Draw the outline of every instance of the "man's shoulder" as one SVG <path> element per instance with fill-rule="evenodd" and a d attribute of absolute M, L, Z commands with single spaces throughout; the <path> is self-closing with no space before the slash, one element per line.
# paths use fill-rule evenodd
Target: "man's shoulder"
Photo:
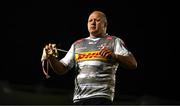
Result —
<path fill-rule="evenodd" d="M 124 44 L 124 42 L 120 37 L 112 35 L 110 35 L 105 38 L 109 40 L 115 40 L 113 41 L 119 42 Z"/>
<path fill-rule="evenodd" d="M 81 38 L 77 40 L 73 43 L 75 44 L 78 44 L 84 41 L 85 39 L 86 38 Z"/>
<path fill-rule="evenodd" d="M 108 35 L 110 36 L 114 39 L 117 39 L 122 40 L 120 36 L 114 35 Z"/>
<path fill-rule="evenodd" d="M 108 40 L 119 39 L 121 38 L 118 37 L 113 35 L 109 35 L 105 38 Z"/>

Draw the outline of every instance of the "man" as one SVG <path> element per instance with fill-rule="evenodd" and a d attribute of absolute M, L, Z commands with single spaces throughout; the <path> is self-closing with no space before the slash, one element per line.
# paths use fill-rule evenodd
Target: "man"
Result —
<path fill-rule="evenodd" d="M 115 77 L 116 71 L 119 65 L 123 67 L 124 68 L 130 69 L 134 69 L 137 67 L 137 63 L 134 57 L 131 52 L 127 50 L 123 41 L 119 38 L 115 36 L 111 36 L 106 33 L 107 27 L 107 21 L 106 17 L 104 13 L 100 11 L 93 11 L 90 15 L 88 19 L 87 25 L 89 33 L 89 37 L 80 39 L 73 43 L 70 49 L 64 58 L 63 57 L 60 61 L 55 58 L 54 54 L 54 50 L 56 50 L 52 44 L 46 45 L 44 49 L 44 54 L 43 52 L 42 60 L 46 60 L 50 61 L 51 66 L 56 73 L 60 75 L 64 74 L 74 66 L 75 66 L 78 72 L 78 74 L 76 78 L 75 79 L 75 87 L 73 101 L 76 104 L 82 104 L 80 105 L 89 104 L 101 104 L 99 105 L 106 104 L 112 104 L 114 96 L 115 90 Z"/>

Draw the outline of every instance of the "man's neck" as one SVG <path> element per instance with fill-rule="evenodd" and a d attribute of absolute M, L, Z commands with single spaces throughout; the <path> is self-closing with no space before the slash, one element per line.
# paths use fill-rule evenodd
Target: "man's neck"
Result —
<path fill-rule="evenodd" d="M 101 38 L 106 36 L 108 34 L 106 33 L 102 34 L 98 34 L 96 35 L 90 34 L 90 36 L 88 37 L 93 38 Z"/>

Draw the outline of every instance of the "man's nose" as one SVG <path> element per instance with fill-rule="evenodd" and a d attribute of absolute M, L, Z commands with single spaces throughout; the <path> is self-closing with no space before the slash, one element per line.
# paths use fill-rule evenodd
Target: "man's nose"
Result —
<path fill-rule="evenodd" d="M 94 19 L 92 22 L 92 25 L 95 25 L 96 23 L 96 21 Z"/>

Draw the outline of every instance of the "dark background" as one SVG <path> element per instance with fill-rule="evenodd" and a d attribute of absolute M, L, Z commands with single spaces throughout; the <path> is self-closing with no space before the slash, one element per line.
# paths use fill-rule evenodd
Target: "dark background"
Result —
<path fill-rule="evenodd" d="M 124 40 L 125 43 L 128 48 L 134 55 L 138 63 L 138 68 L 135 70 L 127 70 L 119 68 L 117 72 L 116 92 L 115 101 L 116 104 L 178 104 L 178 83 L 172 75 L 176 70 L 169 64 L 173 61 L 170 60 L 172 48 L 170 48 L 170 39 L 168 39 L 168 6 L 165 2 L 157 3 L 159 2 L 125 1 L 116 1 L 118 2 L 107 0 L 89 0 L 76 1 L 67 0 L 58 2 L 52 1 L 16 1 L 7 3 L 8 29 L 8 35 L 3 39 L 8 46 L 4 48 L 5 56 L 3 54 L 3 69 L 1 73 L 0 81 L 2 98 L 0 102 L 2 104 L 71 104 L 72 94 L 73 94 L 74 80 L 75 73 L 73 68 L 67 75 L 59 76 L 53 73 L 50 68 L 50 75 L 53 76 L 49 79 L 46 79 L 42 72 L 40 59 L 42 54 L 43 47 L 50 42 L 58 44 L 58 47 L 62 49 L 68 50 L 74 41 L 80 38 L 88 36 L 87 25 L 87 20 L 90 13 L 94 10 L 101 10 L 107 15 L 108 23 L 108 33 L 119 37 Z M 59 59 L 63 57 L 66 53 L 60 53 Z M 62 97 L 67 99 L 62 101 Z"/>

